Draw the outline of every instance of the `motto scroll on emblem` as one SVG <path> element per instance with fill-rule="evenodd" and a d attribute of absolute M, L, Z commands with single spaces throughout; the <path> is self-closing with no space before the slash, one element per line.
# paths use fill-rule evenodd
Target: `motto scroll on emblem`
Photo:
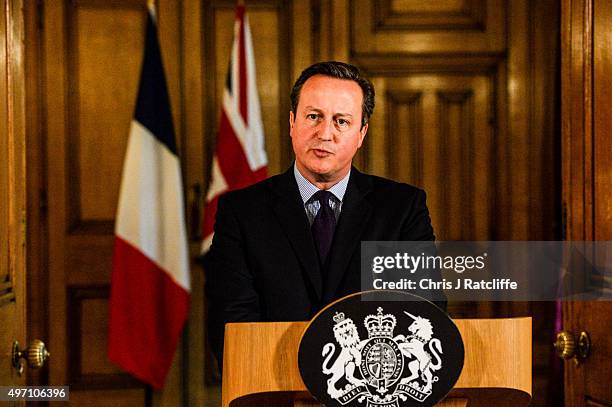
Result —
<path fill-rule="evenodd" d="M 359 403 L 367 402 L 366 407 L 376 407 L 399 406 L 400 400 L 405 401 L 409 397 L 422 403 L 432 392 L 432 388 L 439 379 L 434 373 L 442 368 L 442 345 L 440 340 L 433 337 L 433 327 L 429 320 L 404 311 L 413 321 L 407 328 L 408 335 L 399 334 L 394 336 L 397 321 L 395 315 L 383 314 L 383 309 L 379 306 L 377 315 L 368 315 L 363 321 L 368 334 L 368 339 L 361 340 L 355 323 L 341 312 L 337 312 L 333 319 L 335 323 L 333 328 L 334 336 L 341 349 L 337 352 L 335 343 L 326 343 L 322 350 L 322 371 L 324 375 L 330 376 L 327 380 L 327 394 L 343 405 L 355 401 Z"/>

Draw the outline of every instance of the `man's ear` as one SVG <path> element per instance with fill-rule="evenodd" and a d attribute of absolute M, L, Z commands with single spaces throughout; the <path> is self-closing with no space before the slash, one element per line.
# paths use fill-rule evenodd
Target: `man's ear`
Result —
<path fill-rule="evenodd" d="M 360 148 L 366 135 L 368 128 L 368 123 L 366 123 L 360 130 L 358 148 Z"/>
<path fill-rule="evenodd" d="M 293 112 L 291 111 L 290 110 L 289 119 L 290 131 L 290 135 L 292 138 L 293 129 L 295 121 L 295 116 Z"/>

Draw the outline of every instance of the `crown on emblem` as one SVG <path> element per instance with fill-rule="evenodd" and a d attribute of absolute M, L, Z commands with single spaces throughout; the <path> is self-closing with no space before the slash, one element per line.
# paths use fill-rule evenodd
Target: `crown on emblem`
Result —
<path fill-rule="evenodd" d="M 342 312 L 336 312 L 336 313 L 333 317 L 335 324 L 333 328 L 334 332 L 338 331 L 339 332 L 343 331 L 348 328 L 355 325 L 352 320 L 353 319 L 347 318 L 346 318 L 344 313 Z"/>
<path fill-rule="evenodd" d="M 382 307 L 377 308 L 378 313 L 376 316 L 372 315 L 368 315 L 365 319 L 364 324 L 368 332 L 369 338 L 382 337 L 386 337 L 393 338 L 393 331 L 396 325 L 396 319 L 393 315 L 389 314 L 383 315 L 382 311 L 383 311 Z"/>
<path fill-rule="evenodd" d="M 342 312 L 336 312 L 334 316 L 333 317 L 334 322 L 338 324 L 345 320 L 345 314 Z"/>

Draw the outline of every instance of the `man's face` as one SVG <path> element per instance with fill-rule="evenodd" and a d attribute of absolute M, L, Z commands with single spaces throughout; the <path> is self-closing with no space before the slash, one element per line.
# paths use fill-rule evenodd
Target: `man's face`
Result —
<path fill-rule="evenodd" d="M 367 131 L 367 124 L 361 128 L 363 92 L 357 83 L 353 81 L 333 78 L 322 75 L 315 75 L 307 80 L 302 87 L 295 115 L 290 111 L 290 134 L 295 155 L 297 168 L 311 183 L 329 183 L 334 184 L 348 173 L 354 155 L 361 146 Z"/>

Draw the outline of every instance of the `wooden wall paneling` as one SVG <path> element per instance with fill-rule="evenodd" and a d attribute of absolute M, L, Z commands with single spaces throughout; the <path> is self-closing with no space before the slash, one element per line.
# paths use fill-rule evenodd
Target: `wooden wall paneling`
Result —
<path fill-rule="evenodd" d="M 303 46 L 303 41 L 298 42 L 298 37 L 294 38 L 294 32 L 292 28 L 296 21 L 294 18 L 293 8 L 297 2 L 293 1 L 283 1 L 278 6 L 278 11 L 279 31 L 280 37 L 277 45 L 279 57 L 278 65 L 280 82 L 279 85 L 279 115 L 278 120 L 279 124 L 280 144 L 280 161 L 281 171 L 286 170 L 294 159 L 293 151 L 291 141 L 289 134 L 288 116 L 290 108 L 290 99 L 289 94 L 293 83 L 293 79 L 291 74 L 293 69 L 291 62 L 297 60 L 298 56 L 292 56 L 296 52 L 296 48 Z"/>
<path fill-rule="evenodd" d="M 73 400 L 91 403 L 112 387 L 115 404 L 143 405 L 145 397 L 144 385 L 128 380 L 106 359 L 106 320 L 103 314 L 86 322 L 74 321 L 75 312 L 94 303 L 101 314 L 107 312 L 108 291 L 99 291 L 101 297 L 76 306 L 69 287 L 80 287 L 86 292 L 93 287 L 108 287 L 110 277 L 114 221 L 125 150 L 136 98 L 143 52 L 146 11 L 144 1 L 108 2 L 80 1 L 45 3 L 41 12 L 43 39 L 41 58 L 43 67 L 42 86 L 45 98 L 42 104 L 47 144 L 46 156 L 49 209 L 49 348 L 53 349 L 54 363 L 50 365 L 49 384 L 75 384 Z M 181 91 L 183 80 L 181 74 L 180 13 L 172 3 L 162 1 L 158 3 L 159 32 L 179 151 L 184 150 Z M 154 405 L 175 405 L 182 400 L 182 360 L 180 349 L 163 391 L 155 393 L 151 400 Z M 71 326 L 80 326 L 79 338 L 75 339 Z M 82 355 L 78 363 L 74 355 Z M 77 348 L 70 347 L 70 338 Z"/>
<path fill-rule="evenodd" d="M 111 235 L 113 230 L 124 156 L 132 116 L 126 113 L 134 109 L 144 42 L 142 34 L 145 22 L 141 7 L 127 9 L 95 7 L 82 1 L 77 7 L 67 7 L 67 76 L 74 79 L 69 81 L 68 107 L 69 115 L 67 139 L 70 181 L 68 185 L 70 233 Z M 114 33 L 122 33 L 121 37 Z"/>
<path fill-rule="evenodd" d="M 511 199 L 511 210 L 512 220 L 510 234 L 510 240 L 518 240 L 528 238 L 530 214 L 529 210 L 531 190 L 529 189 L 530 171 L 529 166 L 531 129 L 530 124 L 530 109 L 533 104 L 532 93 L 529 88 L 532 83 L 532 73 L 529 55 L 530 36 L 529 26 L 528 3 L 520 1 L 515 3 L 509 18 L 511 29 L 509 43 L 508 74 L 509 120 L 510 134 L 512 134 L 510 159 L 507 165 L 507 171 L 512 174 L 512 180 L 510 193 Z"/>
<path fill-rule="evenodd" d="M 42 108 L 41 101 L 43 97 L 41 78 L 41 35 L 39 5 L 35 2 L 24 2 L 25 35 L 25 60 L 26 124 L 27 210 L 27 273 L 28 285 L 27 300 L 28 338 L 39 338 L 48 344 L 48 291 L 47 242 L 46 211 L 45 156 L 46 144 L 42 134 Z M 27 373 L 27 383 L 31 385 L 45 385 L 48 381 L 48 367 L 40 370 L 29 369 Z"/>
<path fill-rule="evenodd" d="M 431 67 L 431 74 L 412 73 L 409 68 L 402 74 L 395 70 L 393 76 L 378 78 L 375 64 L 364 67 L 373 76 L 378 95 L 377 105 L 369 133 L 368 147 L 368 166 L 370 171 L 424 188 L 428 193 L 428 203 L 438 238 L 443 240 L 464 239 L 488 239 L 491 234 L 490 223 L 492 209 L 489 202 L 473 198 L 495 195 L 493 173 L 494 135 L 490 120 L 494 103 L 494 84 L 491 73 L 495 71 L 495 65 L 480 73 L 456 72 L 452 75 L 436 72 L 436 67 Z"/>
<path fill-rule="evenodd" d="M 444 179 L 442 192 L 436 199 L 439 208 L 438 212 L 443 212 L 443 216 L 438 219 L 438 233 L 444 236 L 448 236 L 448 240 L 462 240 L 462 236 L 474 236 L 472 222 L 475 214 L 470 211 L 474 197 L 472 185 L 477 182 L 473 177 L 466 183 L 466 178 L 473 173 L 475 161 L 465 159 L 466 152 L 472 152 L 474 148 L 473 115 L 473 104 L 472 91 L 468 89 L 454 91 L 442 90 L 437 92 L 436 102 L 438 114 L 438 123 L 439 135 L 437 143 L 440 147 L 439 154 L 433 158 L 441 165 L 438 182 Z"/>
<path fill-rule="evenodd" d="M 94 3 L 80 2 L 78 7 L 67 6 L 66 11 L 67 54 L 66 74 L 68 79 L 66 151 L 68 212 L 66 265 L 68 269 L 67 282 L 73 284 L 106 283 L 110 281 L 113 230 L 124 156 L 137 93 L 143 49 L 145 15 L 142 6 L 136 5 L 126 8 L 100 6 Z M 120 31 L 125 37 L 117 36 Z"/>
<path fill-rule="evenodd" d="M 532 31 L 530 54 L 532 61 L 532 83 L 539 86 L 531 86 L 533 105 L 531 118 L 532 130 L 531 145 L 541 146 L 539 149 L 531 148 L 530 162 L 535 167 L 530 172 L 530 190 L 533 194 L 530 212 L 532 219 L 530 239 L 537 240 L 559 240 L 561 236 L 561 202 L 559 198 L 561 193 L 561 164 L 560 69 L 560 35 L 559 2 L 551 0 L 536 2 L 529 2 L 530 10 L 530 24 Z"/>
<path fill-rule="evenodd" d="M 508 107 L 510 87 L 508 86 L 509 70 L 509 64 L 504 61 L 498 65 L 498 70 L 492 74 L 492 82 L 494 86 L 494 101 L 492 105 L 490 121 L 494 137 L 493 144 L 495 159 L 492 164 L 495 180 L 495 187 L 496 193 L 491 197 L 491 203 L 496 209 L 496 216 L 491 219 L 490 227 L 492 240 L 509 240 L 512 221 L 511 216 L 506 216 L 511 210 L 512 173 L 510 169 L 510 158 L 512 134 L 509 124 L 510 111 Z"/>
<path fill-rule="evenodd" d="M 45 120 L 46 126 L 48 170 L 47 181 L 49 208 L 49 262 L 49 348 L 53 355 L 53 362 L 49 364 L 49 385 L 62 385 L 67 383 L 68 362 L 65 330 L 66 324 L 66 298 L 65 291 L 66 269 L 64 263 L 64 257 L 66 245 L 66 161 L 62 158 L 66 156 L 65 134 L 67 133 L 66 102 L 67 93 L 66 70 L 63 64 L 67 57 L 65 31 L 65 11 L 63 2 L 45 4 L 44 12 L 43 55 L 45 65 L 43 79 Z"/>
<path fill-rule="evenodd" d="M 140 389 L 106 389 L 102 391 L 98 390 L 83 390 L 75 392 L 71 391 L 70 398 L 70 405 L 79 406 L 89 406 L 94 405 L 97 407 L 126 407 L 143 406 L 147 405 L 147 400 L 144 392 Z"/>
<path fill-rule="evenodd" d="M 313 0 L 313 34 L 312 39 L 314 54 L 314 61 L 324 61 L 331 60 L 348 61 L 350 56 L 350 42 L 349 38 L 350 30 L 350 13 L 351 5 L 349 0 Z"/>
<path fill-rule="evenodd" d="M 491 225 L 495 208 L 491 203 L 483 206 L 484 197 L 493 197 L 497 194 L 495 186 L 494 170 L 495 152 L 495 115 L 494 111 L 496 91 L 495 84 L 492 78 L 497 72 L 498 66 L 484 75 L 473 77 L 471 89 L 471 107 L 474 111 L 466 113 L 473 114 L 473 122 L 464 122 L 470 128 L 466 132 L 471 135 L 469 142 L 464 148 L 462 155 L 462 162 L 467 170 L 464 174 L 463 182 L 464 188 L 462 193 L 471 195 L 471 199 L 467 197 L 462 201 L 468 203 L 464 213 L 468 213 L 469 219 L 469 227 L 466 231 L 462 231 L 462 239 L 470 239 L 483 240 L 492 239 Z"/>
<path fill-rule="evenodd" d="M 611 91 L 609 79 L 612 63 L 609 57 L 612 8 L 607 2 L 584 0 L 582 1 L 562 1 L 561 23 L 562 53 L 562 160 L 563 202 L 567 228 L 566 239 L 574 241 L 591 240 L 609 241 L 611 237 L 611 210 L 610 165 L 609 152 L 612 147 L 610 140 L 609 108 Z M 579 366 L 566 362 L 564 371 L 565 377 L 565 402 L 567 406 L 608 405 L 612 404 L 612 393 L 607 379 L 610 375 L 609 355 L 612 350 L 609 332 L 611 311 L 610 302 L 602 301 L 594 302 L 564 302 L 563 307 L 563 329 L 576 333 L 584 330 L 589 333 L 592 343 L 592 354 Z"/>
<path fill-rule="evenodd" d="M 395 148 L 397 149 L 400 160 L 386 160 L 386 171 L 393 179 L 404 182 L 412 182 L 416 185 L 423 185 L 423 150 L 424 146 L 423 123 L 423 93 L 418 91 L 388 90 L 385 99 L 387 110 L 384 116 L 389 140 L 387 144 L 386 157 L 393 157 Z"/>
<path fill-rule="evenodd" d="M 592 0 L 576 1 L 564 0 L 562 4 L 561 18 L 562 58 L 562 148 L 563 152 L 562 171 L 563 209 L 566 222 L 565 240 L 594 240 L 594 227 L 592 213 L 593 196 L 590 184 L 592 177 L 592 166 L 584 164 L 592 161 L 592 122 L 592 73 L 593 69 L 592 52 Z M 564 370 L 565 398 L 568 406 L 580 406 L 580 401 L 585 400 L 585 392 L 586 374 L 585 369 L 568 368 L 567 363 Z M 582 326 L 582 304 L 575 302 L 563 302 L 563 329 L 571 329 Z"/>
<path fill-rule="evenodd" d="M 558 75 L 559 29 L 559 5 L 554 1 L 527 2 L 527 24 L 514 24 L 510 35 L 515 36 L 514 31 L 525 31 L 528 35 L 527 51 L 528 59 L 528 67 L 527 88 L 530 101 L 529 116 L 528 160 L 526 166 L 528 175 L 527 186 L 529 193 L 528 208 L 527 238 L 531 240 L 557 240 L 561 238 L 559 225 L 561 217 L 560 212 L 560 154 L 559 125 L 559 79 Z M 535 335 L 534 340 L 533 364 L 534 378 L 534 405 L 556 405 L 559 401 L 554 399 L 558 378 L 548 372 L 555 367 L 551 360 L 550 337 L 553 336 L 555 307 L 554 303 L 538 302 L 536 303 L 514 303 L 506 307 L 505 314 L 516 315 L 532 315 Z"/>
<path fill-rule="evenodd" d="M 181 3 L 181 31 L 182 55 L 181 74 L 183 79 L 181 85 L 181 112 L 183 135 L 182 153 L 181 155 L 186 193 L 187 217 L 188 230 L 190 231 L 190 258 L 195 259 L 201 248 L 201 215 L 203 199 L 203 185 L 208 176 L 207 169 L 204 164 L 208 153 L 204 137 L 205 127 L 209 122 L 204 106 L 203 81 L 206 70 L 210 69 L 204 65 L 204 43 L 207 33 L 203 28 L 202 3 L 198 0 L 186 0 Z M 188 400 L 187 404 L 196 407 L 203 407 L 209 398 L 204 375 L 206 367 L 205 322 L 204 276 L 200 267 L 191 263 L 191 296 L 189 318 L 187 324 L 183 352 L 183 368 L 186 376 L 184 382 L 184 399 Z"/>
<path fill-rule="evenodd" d="M 387 176 L 424 187 L 428 193 L 428 201 L 439 239 L 461 238 L 466 239 L 492 239 L 496 230 L 492 215 L 497 193 L 496 181 L 498 117 L 505 117 L 500 110 L 506 109 L 506 102 L 499 100 L 500 86 L 505 86 L 504 65 L 505 55 L 489 52 L 479 56 L 450 54 L 430 55 L 405 54 L 393 55 L 356 55 L 354 59 L 375 81 L 378 97 L 367 148 L 374 147 L 368 155 L 370 170 L 380 175 Z M 384 112 L 388 101 L 383 94 L 392 95 L 402 91 L 398 84 L 402 80 L 412 80 L 414 84 L 410 92 L 421 92 L 424 115 L 422 127 L 423 135 L 423 150 L 412 156 L 397 157 L 398 152 L 405 153 L 406 149 L 396 145 L 399 136 L 389 133 L 391 129 L 379 129 L 377 121 L 390 122 L 389 112 Z M 439 137 L 443 123 L 450 132 L 462 123 L 449 124 L 437 117 L 444 117 L 445 113 L 438 112 L 439 108 L 457 104 L 435 101 L 450 91 L 452 95 L 458 91 L 472 93 L 476 115 L 474 119 L 465 121 L 464 131 L 477 136 L 471 143 L 478 148 L 472 149 L 465 143 L 471 141 L 470 137 L 461 137 L 462 141 L 454 144 L 460 150 L 448 149 Z M 406 171 L 417 171 L 414 167 L 420 161 L 428 167 L 419 175 L 413 178 L 399 177 L 397 173 L 402 168 Z M 446 226 L 440 222 L 444 219 L 461 219 L 465 223 L 452 234 L 445 231 Z M 474 191 L 476 197 L 487 197 L 485 206 L 482 201 L 477 199 L 470 204 L 467 199 L 459 199 L 459 193 Z M 459 184 L 450 181 L 462 171 L 448 172 L 456 166 L 464 172 Z M 465 216 L 450 215 L 448 211 L 452 206 Z M 443 151 L 458 155 L 456 160 L 446 156 Z M 448 199 L 463 203 L 449 206 Z M 411 120 L 406 117 L 399 117 L 397 123 Z M 382 149 L 375 146 L 381 143 L 388 147 Z M 462 80 L 464 88 L 455 88 Z M 439 85 L 445 81 L 450 85 Z M 407 146 L 414 141 L 406 141 Z M 465 154 L 475 154 L 471 158 Z M 432 98 L 432 90 L 436 96 Z M 444 171 L 444 163 L 448 164 Z"/>
<path fill-rule="evenodd" d="M 387 83 L 384 77 L 378 77 L 370 73 L 365 74 L 371 81 L 375 89 L 376 95 L 376 99 L 374 111 L 370 119 L 367 133 L 361 148 L 354 161 L 357 167 L 369 173 L 378 174 L 384 174 L 387 166 L 386 154 L 388 150 L 386 139 L 388 135 L 387 129 L 383 118 L 388 116 L 387 110 L 388 108 L 386 98 L 380 96 L 388 95 Z M 366 72 L 367 67 L 360 63 L 359 68 Z"/>
<path fill-rule="evenodd" d="M 156 5 L 158 20 L 158 34 L 170 100 L 178 152 L 181 159 L 181 167 L 183 175 L 183 187 L 185 192 L 188 185 L 185 181 L 185 164 L 182 160 L 186 146 L 186 134 L 184 130 L 184 106 L 185 100 L 182 93 L 182 85 L 184 81 L 182 68 L 184 51 L 181 40 L 182 34 L 181 28 L 183 24 L 180 5 L 174 0 L 157 0 Z M 187 371 L 184 365 L 187 361 L 183 358 L 184 346 L 184 340 L 179 340 L 172 364 L 167 376 L 164 388 L 160 391 L 153 392 L 152 406 L 172 406 L 181 404 L 186 396 Z M 188 196 L 184 193 L 184 198 Z"/>
<path fill-rule="evenodd" d="M 183 23 L 181 16 L 181 9 L 175 0 L 155 0 L 158 18 L 158 33 L 160 45 L 172 111 L 178 151 L 182 153 L 184 149 L 185 140 L 184 139 L 182 108 L 183 102 L 181 90 L 182 77 L 183 51 L 181 39 L 181 27 Z"/>
<path fill-rule="evenodd" d="M 410 28 L 412 30 L 427 30 L 439 28 L 450 31 L 457 30 L 485 30 L 486 24 L 487 5 L 485 1 L 460 1 L 454 0 L 430 2 L 424 2 L 413 0 L 374 0 L 375 25 L 378 30 L 389 30 Z"/>
<path fill-rule="evenodd" d="M 2 326 L 0 333 L 1 346 L 0 361 L 3 368 L 0 372 L 0 382 L 4 385 L 21 386 L 25 384 L 25 376 L 19 376 L 11 364 L 11 352 L 13 341 L 19 341 L 22 347 L 26 344 L 26 218 L 26 172 L 25 159 L 26 153 L 24 57 L 24 27 L 22 10 L 23 4 L 18 0 L 8 0 L 0 2 L 0 93 L 0 192 L 0 231 L 3 241 L 0 247 L 0 319 Z"/>
<path fill-rule="evenodd" d="M 508 121 L 510 138 L 502 142 L 506 151 L 502 177 L 509 180 L 506 188 L 500 199 L 504 200 L 512 216 L 504 233 L 512 240 L 529 239 L 533 240 L 554 239 L 554 227 L 559 210 L 554 198 L 559 192 L 559 163 L 554 157 L 559 145 L 555 140 L 558 128 L 555 124 L 558 115 L 555 90 L 558 85 L 556 73 L 558 41 L 558 30 L 557 25 L 558 7 L 555 2 L 513 2 L 509 21 L 510 27 L 508 57 L 508 85 L 506 89 L 509 102 Z"/>
<path fill-rule="evenodd" d="M 22 9 L 23 5 L 20 0 L 8 0 L 3 10 L 6 23 L 5 27 L 6 43 L 5 75 L 7 89 L 3 96 L 6 100 L 6 112 L 7 160 L 5 164 L 8 168 L 8 183 L 7 194 L 4 198 L 8 205 L 8 235 L 4 236 L 8 243 L 8 252 L 2 261 L 7 260 L 9 275 L 9 282 L 12 282 L 12 291 L 14 295 L 15 313 L 15 337 L 25 339 L 26 307 L 25 297 L 26 289 L 26 258 L 25 197 L 26 174 L 25 157 L 26 152 L 25 139 L 25 106 L 24 53 L 23 44 L 24 34 Z"/>
<path fill-rule="evenodd" d="M 350 44 L 349 35 L 353 27 L 349 22 L 350 18 L 350 12 L 348 11 L 351 4 L 349 0 L 336 0 L 332 2 L 332 22 L 331 39 L 330 43 L 332 46 L 331 54 L 333 59 L 343 61 L 349 60 L 350 56 Z"/>
<path fill-rule="evenodd" d="M 27 257 L 26 245 L 27 241 L 26 226 L 26 160 L 25 81 L 24 21 L 22 0 L 9 0 L 4 9 L 7 20 L 7 38 L 8 72 L 7 83 L 9 87 L 8 108 L 9 152 L 9 200 L 9 265 L 14 283 L 13 289 L 15 294 L 16 318 L 15 337 L 25 340 L 27 321 L 27 279 L 26 275 Z M 24 382 L 19 377 L 16 382 Z"/>
<path fill-rule="evenodd" d="M 448 2 L 435 2 L 442 7 L 434 11 L 430 2 L 402 2 L 410 7 L 395 7 L 401 2 L 384 1 L 352 0 L 352 43 L 356 53 L 403 53 L 466 52 L 473 53 L 487 51 L 503 51 L 505 46 L 506 25 L 504 21 L 506 10 L 499 2 L 492 0 L 483 0 L 471 3 L 474 10 L 486 10 L 482 23 L 478 23 L 477 11 L 474 17 L 466 17 L 477 22 L 471 26 L 461 25 L 456 21 L 459 15 L 457 7 Z M 383 10 L 392 10 L 393 14 L 385 14 Z M 422 21 L 425 25 L 421 25 L 415 21 Z"/>
<path fill-rule="evenodd" d="M 289 25 L 292 29 L 290 46 L 292 51 L 291 68 L 289 80 L 290 86 L 295 82 L 303 70 L 315 61 L 320 59 L 319 52 L 320 36 L 321 0 L 311 0 L 309 1 L 295 1 L 292 5 L 293 14 L 292 19 L 293 24 Z M 289 125 L 288 112 L 286 112 L 286 117 L 285 130 L 288 137 L 288 129 Z"/>
<path fill-rule="evenodd" d="M 610 40 L 612 32 L 612 7 L 608 2 L 596 0 L 594 6 L 597 11 L 594 17 L 594 59 L 595 63 L 593 75 L 594 87 L 594 143 L 596 147 L 594 153 L 594 182 L 593 187 L 598 199 L 594 200 L 594 211 L 597 228 L 594 234 L 594 240 L 606 241 L 612 239 L 612 187 L 612 143 L 610 139 L 610 119 L 612 115 L 612 87 L 609 82 L 612 77 L 612 45 Z"/>
<path fill-rule="evenodd" d="M 9 231 L 9 192 L 10 184 L 8 163 L 10 162 L 9 147 L 9 111 L 8 100 L 10 96 L 9 89 L 7 82 L 9 68 L 7 54 L 8 51 L 6 43 L 8 34 L 7 31 L 7 17 L 5 13 L 0 13 L 0 33 L 2 41 L 0 41 L 0 55 L 3 55 L 4 60 L 0 65 L 0 103 L 0 118 L 2 118 L 2 123 L 0 126 L 0 156 L 3 170 L 0 174 L 0 195 L 2 203 L 0 206 L 0 230 L 6 235 Z M 9 260 L 9 243 L 8 239 L 0 239 L 0 258 L 2 262 L 2 268 L 0 268 L 0 282 L 3 286 L 2 293 L 12 291 L 12 277 L 10 273 Z"/>
<path fill-rule="evenodd" d="M 69 360 L 68 380 L 72 390 L 120 389 L 133 387 L 140 388 L 142 384 L 110 362 L 106 357 L 106 352 L 100 352 L 107 348 L 106 330 L 108 318 L 108 299 L 110 291 L 108 284 L 97 286 L 93 285 L 81 286 L 69 285 L 67 289 L 67 345 L 71 352 Z"/>
<path fill-rule="evenodd" d="M 313 26 L 311 38 L 313 49 L 313 63 L 319 61 L 331 60 L 333 53 L 333 37 L 332 33 L 333 27 L 332 12 L 332 0 L 312 0 L 312 22 Z"/>
<path fill-rule="evenodd" d="M 564 211 L 568 213 L 566 239 L 571 240 L 593 240 L 592 195 L 590 184 L 592 177 L 592 167 L 582 164 L 586 162 L 592 162 L 592 148 L 590 135 L 592 131 L 592 58 L 592 0 L 572 1 L 567 0 L 562 3 L 562 20 L 561 24 L 562 38 L 562 112 L 563 152 L 564 156 L 562 170 Z"/>

